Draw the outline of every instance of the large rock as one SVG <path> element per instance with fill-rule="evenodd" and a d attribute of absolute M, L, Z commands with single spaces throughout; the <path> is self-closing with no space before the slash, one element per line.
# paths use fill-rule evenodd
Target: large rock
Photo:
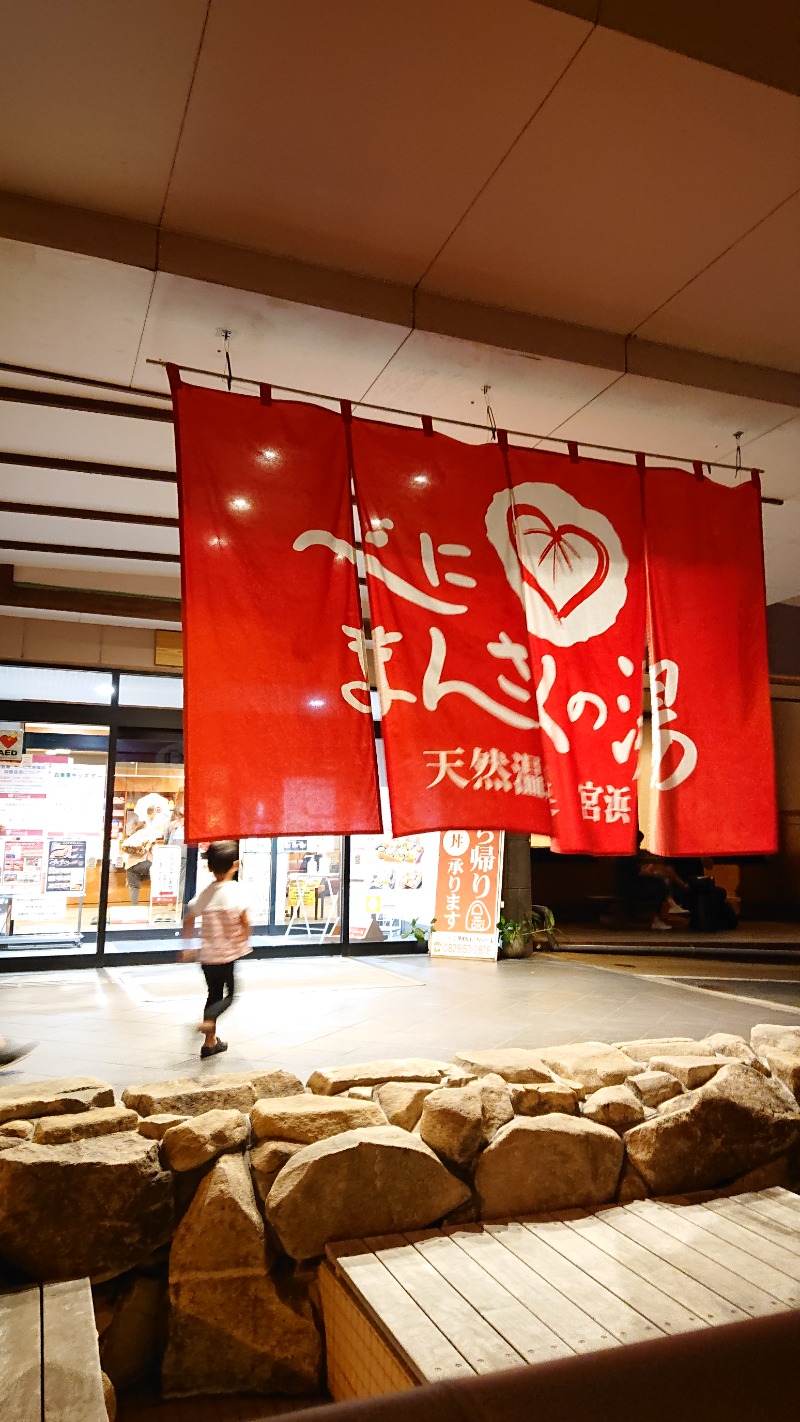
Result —
<path fill-rule="evenodd" d="M 0 1137 L 12 1140 L 28 1140 L 32 1138 L 35 1130 L 35 1122 L 30 1120 L 11 1120 L 0 1125 Z"/>
<path fill-rule="evenodd" d="M 668 1072 L 648 1070 L 630 1077 L 625 1084 L 635 1091 L 645 1106 L 652 1108 L 656 1108 L 666 1101 L 681 1094 L 683 1089 L 681 1083 Z"/>
<path fill-rule="evenodd" d="M 687 1055 L 678 1057 L 664 1055 L 651 1059 L 651 1070 L 667 1072 L 690 1091 L 706 1084 L 718 1071 L 724 1063 L 721 1059 L 713 1056 L 703 1056 Z"/>
<path fill-rule="evenodd" d="M 584 1118 L 622 1133 L 645 1119 L 644 1106 L 638 1096 L 627 1085 L 618 1085 L 600 1089 L 590 1094 L 585 1100 L 581 1109 Z"/>
<path fill-rule="evenodd" d="M 514 1118 L 514 1108 L 509 1085 L 504 1078 L 494 1072 L 478 1078 L 474 1086 L 480 1096 L 484 1134 L 487 1143 L 492 1140 L 501 1127 Z"/>
<path fill-rule="evenodd" d="M 161 1140 L 170 1128 L 192 1118 L 176 1113 L 161 1113 L 156 1115 L 140 1118 L 137 1125 L 138 1132 L 147 1139 Z"/>
<path fill-rule="evenodd" d="M 624 1154 L 623 1142 L 616 1132 L 587 1120 L 559 1114 L 552 1114 L 534 1118 L 518 1118 L 502 1129 L 480 1157 L 476 1168 L 475 1186 L 481 1201 L 482 1218 L 490 1219 L 576 1207 L 590 1207 L 612 1201 L 616 1192 Z"/>
<path fill-rule="evenodd" d="M 468 1051 L 458 1053 L 455 1058 L 455 1063 L 478 1076 L 489 1074 L 496 1074 L 513 1083 L 543 1083 L 552 1082 L 553 1074 L 544 1063 L 539 1053 L 523 1048 L 510 1047 L 505 1049 Z"/>
<path fill-rule="evenodd" d="M 123 1392 L 151 1378 L 160 1359 L 160 1345 L 166 1305 L 165 1287 L 161 1279 L 144 1275 L 135 1275 L 115 1303 L 107 1325 L 102 1332 L 100 1347 L 101 1366 L 118 1392 Z"/>
<path fill-rule="evenodd" d="M 663 1037 L 639 1039 L 616 1043 L 617 1048 L 637 1062 L 647 1065 L 656 1057 L 668 1055 L 674 1057 L 703 1055 L 708 1053 L 703 1042 L 687 1037 Z"/>
<path fill-rule="evenodd" d="M 759 1024 L 752 1028 L 750 1036 L 751 1047 L 759 1054 L 763 1056 L 765 1047 L 775 1048 L 793 1053 L 800 1053 L 800 1026 L 781 1024 Z"/>
<path fill-rule="evenodd" d="M 163 1137 L 163 1152 L 165 1160 L 172 1170 L 180 1172 L 196 1169 L 226 1152 L 245 1149 L 249 1135 L 249 1122 L 247 1117 L 239 1111 L 216 1109 L 188 1118 L 183 1122 L 172 1126 Z"/>
<path fill-rule="evenodd" d="M 351 1131 L 304 1148 L 281 1170 L 267 1200 L 267 1218 L 276 1231 L 286 1252 L 298 1260 L 321 1255 L 327 1242 L 423 1228 L 438 1221 L 469 1199 L 469 1188 L 449 1173 L 433 1151 L 414 1135 L 389 1125 Z"/>
<path fill-rule="evenodd" d="M 294 1096 L 256 1102 L 251 1114 L 253 1133 L 256 1140 L 277 1139 L 307 1144 L 359 1127 L 386 1125 L 386 1116 L 375 1101 L 362 1101 L 340 1096 L 320 1097 L 305 1093 Z"/>
<path fill-rule="evenodd" d="M 262 1210 L 274 1182 L 281 1170 L 296 1153 L 304 1148 L 301 1144 L 282 1141 L 266 1141 L 250 1152 L 250 1164 L 256 1196 Z"/>
<path fill-rule="evenodd" d="M 375 1100 L 383 1111 L 389 1124 L 395 1125 L 409 1131 L 414 1129 L 420 1119 L 425 1098 L 435 1088 L 429 1083 L 399 1082 L 392 1081 L 375 1088 Z"/>
<path fill-rule="evenodd" d="M 326 1095 L 339 1094 L 351 1088 L 361 1086 L 375 1087 L 390 1081 L 439 1083 L 446 1074 L 447 1064 L 439 1061 L 418 1058 L 378 1060 L 346 1066 L 317 1068 L 309 1078 L 307 1085 L 315 1094 Z"/>
<path fill-rule="evenodd" d="M 564 1114 L 577 1114 L 579 1110 L 578 1096 L 573 1088 L 563 1083 L 553 1084 L 512 1084 L 510 1088 L 512 1103 L 515 1113 L 519 1115 L 532 1117 L 556 1112 Z"/>
<path fill-rule="evenodd" d="M 771 1071 L 788 1089 L 797 1101 L 800 1101 L 800 1049 L 795 1052 L 788 1051 L 775 1047 L 766 1046 L 763 1050 L 764 1057 Z"/>
<path fill-rule="evenodd" d="M 722 1032 L 718 1032 L 707 1036 L 700 1045 L 701 1054 L 712 1054 L 742 1061 L 757 1070 L 764 1072 L 765 1068 L 759 1056 L 748 1043 L 745 1039 L 736 1035 Z"/>
<path fill-rule="evenodd" d="M 709 1083 L 690 1094 L 664 1104 L 658 1116 L 629 1131 L 625 1139 L 629 1159 L 655 1196 L 714 1188 L 791 1150 L 800 1140 L 800 1110 L 782 1087 L 742 1063 L 723 1066 Z"/>
<path fill-rule="evenodd" d="M 303 1393 L 315 1391 L 320 1382 L 321 1340 L 308 1309 L 295 1308 L 281 1298 L 266 1268 L 264 1224 L 256 1206 L 249 1171 L 242 1155 L 222 1156 L 201 1184 L 175 1236 L 170 1256 L 169 1282 L 170 1308 L 168 1341 L 162 1369 L 162 1387 L 167 1396 L 247 1392 L 272 1393 Z"/>
<path fill-rule="evenodd" d="M 420 1138 L 434 1151 L 456 1165 L 469 1164 L 486 1142 L 481 1098 L 474 1084 L 463 1087 L 443 1088 L 432 1091 L 425 1099 L 419 1126 Z"/>
<path fill-rule="evenodd" d="M 172 1176 L 160 1167 L 157 1143 L 147 1141 L 133 1131 L 54 1146 L 26 1142 L 0 1153 L 0 1256 L 33 1279 L 65 1279 L 118 1274 L 139 1264 L 170 1238 L 173 1222 Z"/>
<path fill-rule="evenodd" d="M 123 1093 L 122 1099 L 125 1104 L 145 1117 L 169 1113 L 187 1116 L 198 1115 L 212 1109 L 234 1109 L 247 1112 L 257 1100 L 268 1097 L 292 1095 L 302 1091 L 302 1082 L 291 1073 L 281 1070 L 249 1074 L 228 1074 L 197 1079 L 187 1078 L 128 1087 Z"/>
<path fill-rule="evenodd" d="M 0 1123 L 18 1119 L 33 1119 L 45 1116 L 82 1112 L 94 1107 L 106 1107 L 114 1104 L 113 1088 L 95 1077 L 68 1077 L 0 1087 Z"/>
<path fill-rule="evenodd" d="M 61 1144 L 81 1139 L 136 1130 L 139 1119 L 136 1113 L 122 1106 L 91 1108 L 87 1111 L 58 1117 L 42 1117 L 37 1120 L 33 1134 L 33 1140 L 43 1144 Z"/>
<path fill-rule="evenodd" d="M 637 1072 L 637 1062 L 618 1049 L 606 1043 L 590 1041 L 583 1043 L 571 1043 L 541 1049 L 537 1054 L 546 1065 L 561 1076 L 577 1082 L 590 1091 L 606 1086 L 623 1083 L 628 1076 Z"/>

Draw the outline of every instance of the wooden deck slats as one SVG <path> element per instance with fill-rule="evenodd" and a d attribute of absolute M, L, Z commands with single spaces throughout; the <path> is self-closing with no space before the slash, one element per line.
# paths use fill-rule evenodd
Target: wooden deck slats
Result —
<path fill-rule="evenodd" d="M 465 1298 L 402 1236 L 398 1235 L 374 1239 L 370 1242 L 376 1256 L 386 1268 L 466 1360 L 477 1375 L 522 1365 L 525 1360 Z"/>
<path fill-rule="evenodd" d="M 800 1307 L 800 1197 L 778 1187 L 766 1191 L 704 1201 L 639 1201 L 589 1212 L 567 1211 L 545 1218 L 428 1230 L 328 1247 L 335 1287 L 350 1290 L 377 1331 L 419 1382 L 480 1374 L 747 1319 Z M 368 1380 L 360 1396 L 370 1396 Z"/>
<path fill-rule="evenodd" d="M 571 1229 L 566 1221 L 528 1224 L 526 1228 L 548 1243 L 586 1275 L 635 1310 L 653 1326 L 666 1334 L 683 1332 L 704 1326 L 699 1316 L 660 1290 L 652 1283 L 601 1249 L 590 1239 Z"/>
<path fill-rule="evenodd" d="M 371 1253 L 335 1255 L 329 1246 L 329 1252 L 382 1329 L 391 1336 L 399 1353 L 403 1356 L 419 1378 L 434 1381 L 474 1375 L 474 1371 L 458 1350 L 454 1348 L 418 1305 L 395 1280 L 384 1264 Z"/>
<path fill-rule="evenodd" d="M 553 1285 L 502 1244 L 501 1238 L 488 1231 L 461 1230 L 450 1236 L 460 1249 L 479 1264 L 486 1273 L 506 1286 L 537 1320 L 549 1329 L 574 1353 L 590 1352 L 614 1344 L 615 1339 L 609 1332 L 556 1289 Z"/>
<path fill-rule="evenodd" d="M 591 1279 L 578 1267 L 562 1256 L 545 1241 L 524 1225 L 514 1223 L 501 1227 L 488 1225 L 489 1232 L 543 1277 L 547 1279 L 574 1304 L 606 1329 L 617 1342 L 627 1343 L 662 1337 L 662 1331 L 625 1302 Z"/>
<path fill-rule="evenodd" d="M 650 1217 L 641 1217 L 632 1206 L 626 1206 L 614 1220 L 614 1227 L 640 1242 L 658 1256 L 673 1264 L 727 1301 L 747 1316 L 759 1316 L 772 1310 L 775 1301 L 758 1290 L 753 1290 L 738 1276 L 716 1262 L 707 1258 L 652 1222 Z"/>
<path fill-rule="evenodd" d="M 579 1235 L 586 1238 L 641 1277 L 651 1282 L 706 1324 L 722 1324 L 742 1320 L 747 1316 L 739 1309 L 665 1259 L 658 1256 L 614 1227 L 613 1218 L 615 1211 L 609 1211 L 607 1215 L 586 1216 L 568 1221 L 570 1226 Z"/>
<path fill-rule="evenodd" d="M 791 1307 L 800 1306 L 800 1290 L 794 1280 L 776 1270 L 739 1246 L 722 1240 L 710 1231 L 695 1223 L 680 1206 L 670 1206 L 653 1201 L 638 1202 L 637 1207 L 660 1228 L 673 1235 L 704 1257 L 717 1263 L 739 1277 L 747 1286 L 750 1298 L 754 1300 L 760 1312 L 778 1311 L 782 1304 Z"/>
<path fill-rule="evenodd" d="M 738 1216 L 731 1210 L 716 1210 L 705 1204 L 689 1204 L 685 1207 L 687 1217 L 694 1220 L 704 1228 L 800 1283 L 800 1249 L 794 1252 L 783 1244 L 779 1244 L 751 1229 L 749 1225 L 750 1216 L 743 1210 Z"/>
<path fill-rule="evenodd" d="M 439 1234 L 405 1235 L 418 1252 L 463 1298 L 467 1299 L 480 1314 L 517 1353 L 521 1361 L 532 1363 L 573 1355 L 573 1350 L 525 1307 L 525 1303 L 465 1253 L 452 1238 Z"/>

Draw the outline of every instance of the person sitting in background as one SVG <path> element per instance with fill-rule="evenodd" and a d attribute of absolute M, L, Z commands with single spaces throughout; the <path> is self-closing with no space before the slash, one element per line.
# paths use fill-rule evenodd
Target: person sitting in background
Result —
<path fill-rule="evenodd" d="M 666 861 L 660 860 L 642 848 L 644 836 L 639 830 L 637 854 L 620 860 L 618 866 L 619 890 L 626 903 L 634 907 L 646 907 L 650 916 L 650 928 L 659 931 L 671 931 L 670 913 L 685 912 L 673 899 L 673 889 L 688 892 L 688 885 Z"/>

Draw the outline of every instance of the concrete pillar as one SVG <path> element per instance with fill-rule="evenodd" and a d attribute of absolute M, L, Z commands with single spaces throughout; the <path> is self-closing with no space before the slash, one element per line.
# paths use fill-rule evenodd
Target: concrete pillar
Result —
<path fill-rule="evenodd" d="M 528 835 L 506 833 L 501 896 L 503 903 L 502 912 L 507 919 L 519 920 L 526 914 L 530 913 L 532 902 L 532 894 L 530 840 Z"/>

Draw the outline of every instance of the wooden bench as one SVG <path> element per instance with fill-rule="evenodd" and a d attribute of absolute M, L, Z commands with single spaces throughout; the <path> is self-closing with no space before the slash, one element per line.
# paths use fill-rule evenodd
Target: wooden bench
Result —
<path fill-rule="evenodd" d="M 329 1390 L 336 1401 L 370 1397 L 433 1382 L 475 1377 L 527 1364 L 545 1364 L 587 1353 L 785 1313 L 800 1307 L 800 1196 L 777 1188 L 704 1202 L 647 1200 L 590 1212 L 572 1211 L 542 1218 L 390 1236 L 330 1246 L 320 1283 L 326 1324 Z"/>
<path fill-rule="evenodd" d="M 0 1294 L 0 1419 L 4 1422 L 107 1422 L 94 1311 L 88 1279 L 21 1288 Z"/>

